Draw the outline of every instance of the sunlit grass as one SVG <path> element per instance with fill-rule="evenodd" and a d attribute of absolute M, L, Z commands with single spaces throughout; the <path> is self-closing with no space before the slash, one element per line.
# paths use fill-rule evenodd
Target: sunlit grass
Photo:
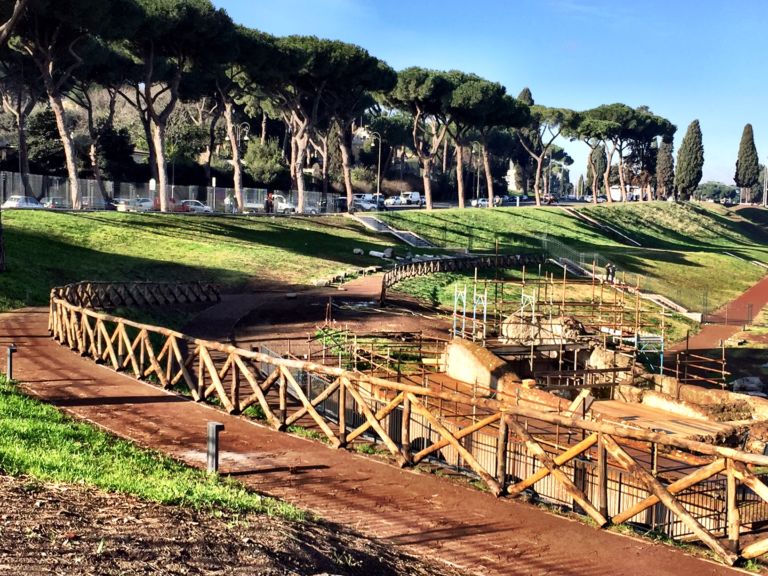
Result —
<path fill-rule="evenodd" d="M 765 270 L 749 260 L 768 262 L 768 231 L 761 223 L 762 211 L 741 215 L 716 205 L 656 202 L 575 207 L 596 220 L 613 227 L 642 244 L 640 248 L 610 232 L 590 225 L 559 208 L 516 208 L 425 211 L 404 211 L 386 214 L 381 217 L 399 227 L 416 231 L 436 244 L 479 251 L 500 251 L 510 253 L 541 250 L 544 235 L 557 240 L 579 253 L 597 253 L 617 266 L 619 278 L 648 292 L 657 292 L 696 312 L 713 310 L 740 294 L 764 275 Z M 406 285 L 408 290 L 415 289 L 419 296 L 444 301 L 446 292 L 452 295 L 452 284 L 444 280 Z"/>
<path fill-rule="evenodd" d="M 89 424 L 74 421 L 53 407 L 26 396 L 0 375 L 0 468 L 5 474 L 29 476 L 41 481 L 86 484 L 111 492 L 130 494 L 149 501 L 207 509 L 223 509 L 235 512 L 257 512 L 297 520 L 305 518 L 303 512 L 281 501 L 251 492 L 236 482 L 197 470 L 157 453 L 116 438 Z"/>
<path fill-rule="evenodd" d="M 208 281 L 231 287 L 242 287 L 247 284 L 257 289 L 271 283 L 302 284 L 358 266 L 366 266 L 379 262 L 366 255 L 370 251 L 394 244 L 389 237 L 373 234 L 351 219 L 339 217 L 319 218 L 238 217 L 234 216 L 189 217 L 182 215 L 110 213 L 66 213 L 42 211 L 3 211 L 7 271 L 0 275 L 0 309 L 14 308 L 24 304 L 45 304 L 51 287 L 83 280 Z M 364 255 L 354 255 L 353 248 L 362 248 Z"/>

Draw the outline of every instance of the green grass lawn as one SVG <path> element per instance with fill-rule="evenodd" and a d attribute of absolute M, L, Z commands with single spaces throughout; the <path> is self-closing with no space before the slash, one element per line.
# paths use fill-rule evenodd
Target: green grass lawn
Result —
<path fill-rule="evenodd" d="M 249 283 L 257 288 L 259 282 L 270 283 L 302 284 L 358 266 L 381 262 L 368 256 L 353 255 L 353 248 L 360 248 L 366 252 L 395 244 L 389 237 L 373 234 L 354 221 L 346 218 L 191 217 L 180 215 L 110 213 L 63 213 L 44 211 L 3 211 L 3 220 L 8 271 L 0 275 L 0 310 L 28 304 L 46 304 L 51 287 L 83 280 L 101 280 L 212 281 L 233 289 Z"/>
<path fill-rule="evenodd" d="M 540 250 L 542 237 L 546 235 L 579 252 L 595 252 L 616 264 L 619 276 L 649 292 L 658 292 L 695 311 L 712 310 L 732 299 L 761 278 L 766 271 L 749 260 L 768 262 L 768 232 L 764 210 L 756 208 L 735 212 L 714 204 L 673 203 L 655 202 L 577 207 L 592 218 L 616 228 L 641 243 L 643 247 L 636 247 L 616 235 L 592 226 L 556 207 L 446 210 L 434 211 L 399 211 L 385 214 L 381 217 L 397 227 L 416 231 L 437 245 L 483 251 L 495 251 L 497 241 L 501 252 Z M 420 290 L 430 292 L 432 288 L 422 286 Z"/>
<path fill-rule="evenodd" d="M 0 375 L 0 471 L 12 475 L 27 475 L 40 481 L 68 483 L 83 483 L 109 491 L 130 494 L 149 501 L 208 509 L 222 509 L 235 512 L 258 512 L 298 520 L 305 518 L 303 512 L 283 502 L 248 491 L 237 483 L 187 466 L 153 451 L 138 447 L 132 443 L 118 439 L 89 424 L 74 421 L 53 407 L 24 395 L 11 383 Z"/>

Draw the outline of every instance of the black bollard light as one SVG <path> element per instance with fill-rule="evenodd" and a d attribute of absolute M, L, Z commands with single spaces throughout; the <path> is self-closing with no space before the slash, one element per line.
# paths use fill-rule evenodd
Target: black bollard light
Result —
<path fill-rule="evenodd" d="M 13 379 L 13 355 L 17 350 L 15 344 L 10 344 L 7 348 L 7 365 L 6 376 L 9 380 Z"/>
<path fill-rule="evenodd" d="M 219 462 L 219 434 L 224 428 L 224 424 L 217 422 L 208 422 L 207 431 L 208 431 L 207 440 L 207 471 L 210 473 L 218 472 Z"/>

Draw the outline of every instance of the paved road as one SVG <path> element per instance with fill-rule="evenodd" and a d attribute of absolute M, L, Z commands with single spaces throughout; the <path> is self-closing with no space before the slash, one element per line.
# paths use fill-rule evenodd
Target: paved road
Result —
<path fill-rule="evenodd" d="M 0 345 L 14 340 L 20 350 L 15 357 L 14 375 L 32 393 L 121 436 L 165 452 L 195 466 L 205 466 L 205 422 L 213 420 L 224 422 L 222 471 L 263 492 L 275 495 L 320 515 L 414 552 L 453 563 L 479 575 L 594 575 L 725 576 L 739 572 L 723 566 L 688 556 L 674 548 L 598 530 L 582 523 L 555 516 L 522 502 L 495 499 L 491 495 L 450 483 L 447 479 L 407 471 L 351 452 L 333 450 L 321 444 L 287 435 L 184 399 L 95 364 L 50 340 L 47 333 L 47 309 L 29 309 L 0 315 Z"/>

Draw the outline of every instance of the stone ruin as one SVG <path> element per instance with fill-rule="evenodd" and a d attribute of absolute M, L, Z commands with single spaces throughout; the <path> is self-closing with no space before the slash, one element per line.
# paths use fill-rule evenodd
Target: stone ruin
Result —
<path fill-rule="evenodd" d="M 586 333 L 584 326 L 580 321 L 571 316 L 550 317 L 537 316 L 532 319 L 524 318 L 514 315 L 506 318 L 502 321 L 500 339 L 502 343 L 507 344 L 537 345 L 542 344 L 559 344 L 576 341 Z"/>

